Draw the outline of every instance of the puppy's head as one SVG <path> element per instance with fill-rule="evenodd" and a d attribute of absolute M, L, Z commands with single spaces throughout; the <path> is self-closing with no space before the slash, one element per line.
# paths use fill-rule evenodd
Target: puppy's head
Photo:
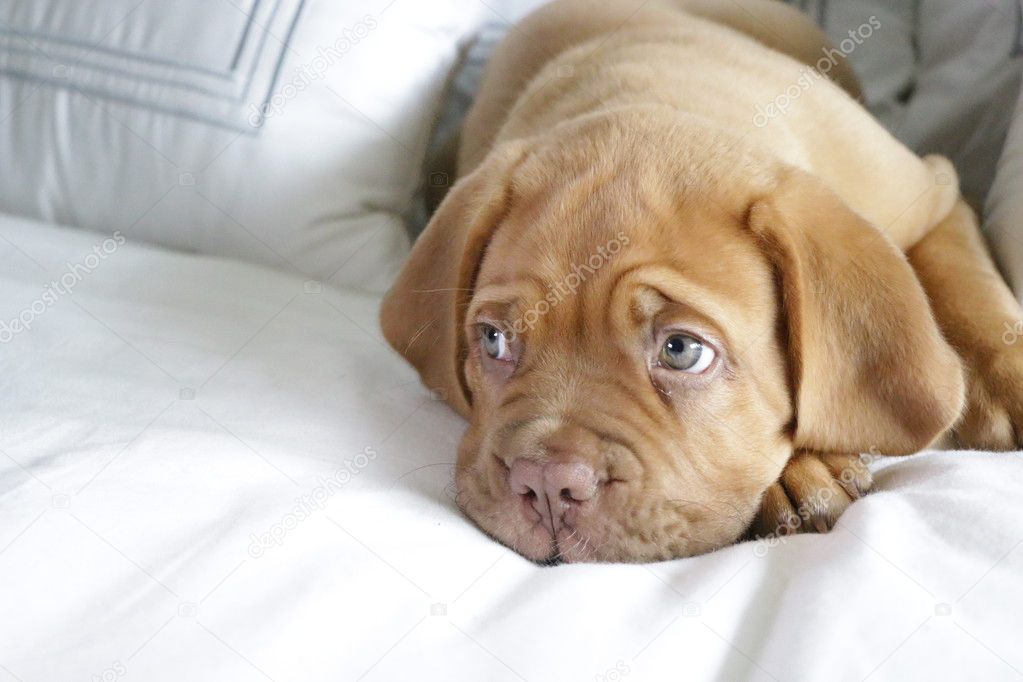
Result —
<path fill-rule="evenodd" d="M 959 362 L 937 330 L 923 292 L 901 252 L 812 177 L 795 170 L 754 171 L 760 164 L 702 136 L 700 154 L 666 155 L 664 148 L 685 149 L 691 139 L 630 139 L 628 129 L 595 126 L 544 141 L 505 143 L 451 190 L 420 239 L 381 311 L 385 336 L 471 424 L 459 450 L 456 478 L 460 506 L 483 530 L 522 554 L 537 561 L 642 561 L 690 555 L 722 546 L 740 537 L 794 450 L 907 453 L 924 447 L 953 422 L 962 402 Z"/>

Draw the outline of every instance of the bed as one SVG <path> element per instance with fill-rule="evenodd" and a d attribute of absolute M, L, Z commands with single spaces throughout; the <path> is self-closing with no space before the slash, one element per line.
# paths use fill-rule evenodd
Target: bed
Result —
<path fill-rule="evenodd" d="M 15 680 L 85 679 L 118 670 L 135 679 L 551 679 L 663 679 L 666 670 L 688 679 L 872 679 L 946 678 L 968 673 L 987 679 L 1012 679 L 1023 667 L 1018 643 L 1023 564 L 1023 462 L 1017 453 L 935 453 L 881 463 L 875 493 L 854 504 L 833 533 L 743 544 L 704 556 L 652 565 L 537 567 L 481 535 L 455 508 L 451 486 L 453 453 L 463 425 L 381 341 L 375 322 L 376 296 L 348 292 L 252 265 L 128 244 L 120 245 L 65 297 L 59 298 L 2 348 L 0 480 L 0 605 L 0 672 Z M 97 245 L 92 234 L 5 217 L 1 222 L 2 320 L 11 320 L 58 275 Z"/>
<path fill-rule="evenodd" d="M 814 679 L 1016 679 L 1023 675 L 1019 614 L 1023 599 L 1023 460 L 1019 453 L 935 452 L 874 462 L 876 491 L 851 506 L 832 533 L 743 543 L 707 555 L 656 564 L 536 566 L 484 537 L 455 507 L 451 470 L 464 422 L 421 386 L 415 374 L 382 341 L 376 320 L 381 290 L 407 248 L 398 208 L 374 206 L 357 214 L 331 206 L 348 234 L 336 245 L 309 231 L 274 243 L 253 217 L 243 254 L 203 233 L 161 233 L 161 220 L 208 218 L 182 203 L 136 224 L 91 205 L 80 215 L 45 193 L 20 198 L 7 180 L 0 191 L 10 205 L 0 219 L 0 680 L 293 680 Z M 983 193 L 993 243 L 1010 279 L 1019 272 L 1017 219 L 1023 130 L 1002 133 Z M 421 75 L 436 112 L 445 77 L 457 55 L 454 49 Z M 490 10 L 428 31 L 454 45 L 468 38 Z M 126 104 L 108 111 L 132 129 L 123 135 L 167 133 L 128 118 Z M 396 196 L 383 201 L 413 201 L 411 183 L 401 180 Z M 429 131 L 419 130 L 409 144 L 424 155 Z M 20 141 L 8 134 L 0 147 L 17 153 Z M 522 10 L 497 5 L 501 21 Z M 226 121 L 238 121 L 237 111 L 214 111 Z M 28 84 L 0 85 L 0 97 Z M 367 235 L 386 235 L 363 249 Z"/>

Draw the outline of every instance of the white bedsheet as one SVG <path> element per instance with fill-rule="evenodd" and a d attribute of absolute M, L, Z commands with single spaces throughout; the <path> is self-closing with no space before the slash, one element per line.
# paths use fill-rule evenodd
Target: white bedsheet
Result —
<path fill-rule="evenodd" d="M 375 321 L 377 299 L 333 290 L 257 267 L 115 243 L 105 258 L 88 259 L 101 237 L 4 218 L 0 222 L 0 322 L 8 324 L 38 301 L 29 330 L 0 335 L 0 546 L 0 680 L 570 680 L 757 679 L 800 680 L 1015 679 L 1022 674 L 1023 462 L 1019 454 L 940 453 L 893 461 L 877 473 L 877 491 L 851 508 L 830 535 L 794 537 L 776 546 L 748 543 L 700 557 L 651 565 L 535 566 L 488 540 L 457 512 L 451 497 L 451 466 L 463 423 L 419 385 L 413 372 L 381 343 Z M 96 263 L 68 293 L 45 298 L 46 284 L 87 261 Z"/>

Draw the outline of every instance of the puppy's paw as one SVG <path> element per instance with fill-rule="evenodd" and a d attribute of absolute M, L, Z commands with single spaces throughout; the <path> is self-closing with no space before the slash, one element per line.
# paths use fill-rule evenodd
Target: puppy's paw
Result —
<path fill-rule="evenodd" d="M 997 351 L 993 361 L 968 369 L 966 403 L 963 414 L 953 430 L 954 439 L 958 447 L 966 449 L 989 450 L 1013 450 L 1023 448 L 1023 346 L 1007 345 Z"/>
<path fill-rule="evenodd" d="M 778 482 L 769 487 L 762 501 L 761 508 L 749 531 L 751 537 L 771 537 L 803 532 L 828 532 L 848 506 L 868 491 L 873 483 L 870 471 L 858 455 L 840 454 L 822 454 L 805 452 L 796 454 L 787 464 Z"/>

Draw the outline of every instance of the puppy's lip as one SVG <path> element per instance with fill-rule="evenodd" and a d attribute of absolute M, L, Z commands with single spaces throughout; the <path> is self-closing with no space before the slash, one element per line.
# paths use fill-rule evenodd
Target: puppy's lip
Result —
<path fill-rule="evenodd" d="M 504 508 L 504 513 L 519 520 L 519 530 L 500 537 L 494 532 L 483 527 L 465 507 L 463 511 L 490 537 L 527 559 L 541 566 L 549 566 L 598 560 L 591 551 L 584 551 L 589 543 L 582 542 L 584 552 L 578 552 L 583 535 L 576 522 L 564 518 L 556 530 L 545 524 L 539 514 L 533 510 L 531 502 L 522 495 L 517 494 L 507 485 L 491 493 L 494 503 Z M 491 450 L 490 455 L 500 465 L 497 470 L 507 476 L 510 472 L 510 467 L 496 450 Z M 601 485 L 625 485 L 631 482 L 605 473 L 601 480 Z M 586 534 L 591 543 L 598 539 Z"/>
<path fill-rule="evenodd" d="M 559 550 L 550 536 L 550 532 L 540 523 L 530 523 L 513 537 L 503 537 L 493 530 L 489 529 L 478 522 L 466 509 L 462 510 L 472 520 L 480 531 L 492 540 L 521 556 L 539 565 L 551 565 L 558 558 Z M 528 537 L 538 529 L 543 531 L 542 538 Z"/>
<path fill-rule="evenodd" d="M 503 544 L 525 558 L 541 566 L 549 566 L 589 560 L 581 555 L 575 556 L 574 550 L 578 549 L 581 538 L 576 527 L 564 523 L 558 530 L 556 535 L 552 535 L 551 528 L 541 520 L 527 521 L 526 526 L 515 537 L 502 539 L 492 536 Z M 566 553 L 566 545 L 569 549 Z"/>
<path fill-rule="evenodd" d="M 556 539 L 550 536 L 550 531 L 542 522 L 532 523 L 521 533 L 516 537 L 501 542 L 522 556 L 541 565 L 551 565 L 552 561 L 560 560 L 560 551 Z"/>
<path fill-rule="evenodd" d="M 581 561 L 593 560 L 580 556 L 572 556 L 573 550 L 578 546 L 573 544 L 567 552 L 558 539 L 552 539 L 552 548 L 549 554 L 538 558 L 530 557 L 518 550 L 515 550 L 538 565 L 545 567 L 550 567 L 570 563 L 577 563 Z"/>
<path fill-rule="evenodd" d="M 543 567 L 553 567 L 565 563 L 558 551 L 555 551 L 549 558 L 534 560 L 537 565 Z"/>

